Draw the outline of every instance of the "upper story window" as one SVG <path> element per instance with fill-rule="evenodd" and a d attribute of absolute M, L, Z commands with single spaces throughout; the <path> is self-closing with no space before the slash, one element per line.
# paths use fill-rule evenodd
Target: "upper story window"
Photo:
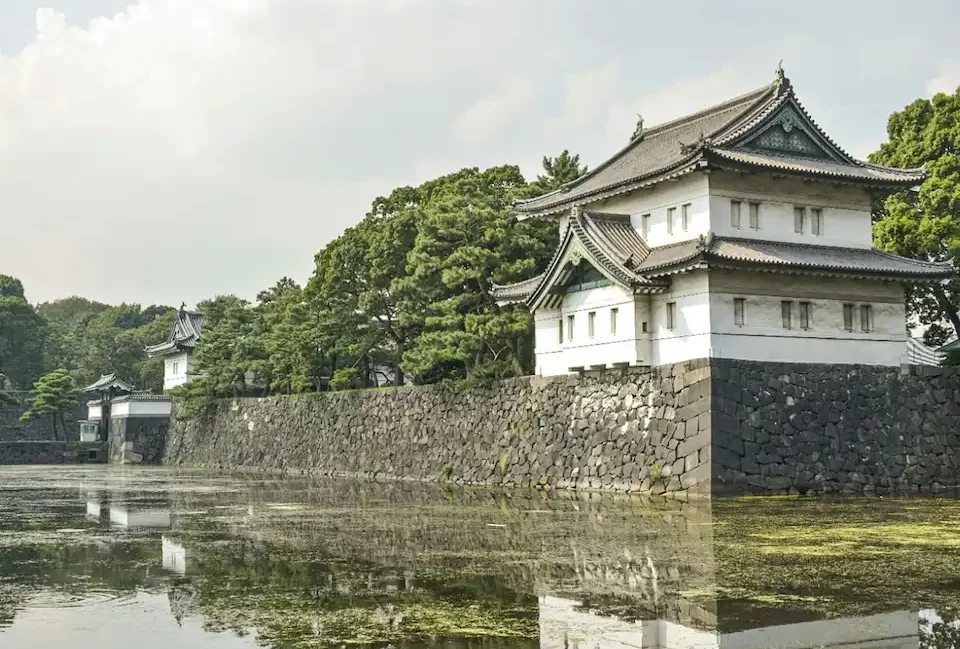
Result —
<path fill-rule="evenodd" d="M 567 340 L 568 342 L 573 340 L 574 324 L 574 315 L 568 315 L 567 318 Z"/>
<path fill-rule="evenodd" d="M 672 330 L 675 328 L 676 320 L 676 302 L 670 302 L 666 304 L 666 325 L 667 329 Z"/>
<path fill-rule="evenodd" d="M 866 333 L 873 330 L 873 324 L 872 309 L 871 305 L 860 305 L 860 321 L 861 331 Z"/>
<path fill-rule="evenodd" d="M 745 323 L 745 298 L 734 298 L 734 324 L 737 326 L 743 326 Z"/>
<path fill-rule="evenodd" d="M 851 332 L 853 331 L 854 315 L 854 304 L 843 304 L 843 319 L 844 329 Z"/>
<path fill-rule="evenodd" d="M 794 207 L 794 221 L 795 233 L 803 234 L 805 230 L 806 220 L 806 210 L 802 207 Z"/>
<path fill-rule="evenodd" d="M 675 206 L 667 209 L 667 234 L 673 234 L 674 230 L 674 222 L 676 210 Z"/>
<path fill-rule="evenodd" d="M 812 325 L 812 307 L 810 302 L 799 302 L 799 325 L 801 329 L 806 330 L 810 329 Z"/>
<path fill-rule="evenodd" d="M 812 208 L 810 211 L 810 223 L 811 235 L 820 236 L 823 234 L 823 213 L 822 209 L 816 208 Z"/>
<path fill-rule="evenodd" d="M 596 312 L 588 312 L 588 338 L 595 338 L 595 332 Z"/>
<path fill-rule="evenodd" d="M 759 219 L 759 215 L 760 207 L 759 203 L 751 202 L 749 205 L 749 226 L 751 229 L 758 230 L 760 226 Z"/>
<path fill-rule="evenodd" d="M 689 228 L 690 211 L 691 205 L 690 203 L 681 205 L 681 213 L 682 231 L 687 232 Z"/>
<path fill-rule="evenodd" d="M 781 301 L 781 313 L 782 327 L 785 329 L 792 329 L 792 301 Z"/>
<path fill-rule="evenodd" d="M 645 241 L 648 239 L 649 231 L 650 214 L 644 214 L 641 218 L 641 223 L 642 237 Z"/>
<path fill-rule="evenodd" d="M 739 229 L 741 226 L 741 207 L 742 203 L 736 200 L 732 200 L 730 205 L 731 219 L 731 227 Z"/>
<path fill-rule="evenodd" d="M 611 308 L 610 313 L 610 331 L 611 335 L 617 335 L 617 323 L 619 310 L 616 308 Z"/>
<path fill-rule="evenodd" d="M 562 316 L 558 323 L 558 343 L 561 344 L 564 342 L 564 324 Z"/>

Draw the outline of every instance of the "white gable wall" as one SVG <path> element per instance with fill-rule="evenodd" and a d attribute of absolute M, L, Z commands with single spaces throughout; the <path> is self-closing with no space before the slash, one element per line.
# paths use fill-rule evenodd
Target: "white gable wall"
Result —
<path fill-rule="evenodd" d="M 710 227 L 717 236 L 745 238 L 829 246 L 872 248 L 871 202 L 866 190 L 854 187 L 837 186 L 827 183 L 718 171 L 710 174 L 709 189 Z M 823 216 L 823 234 L 819 236 L 810 233 L 810 208 L 821 208 Z M 794 206 L 808 208 L 804 234 L 795 233 Z M 741 200 L 741 228 L 734 228 L 731 223 L 731 200 Z M 759 203 L 759 229 L 751 229 L 749 223 L 749 202 Z"/>
<path fill-rule="evenodd" d="M 191 369 L 192 361 L 192 355 L 188 352 L 184 351 L 179 353 L 164 357 L 164 390 L 166 390 L 187 383 L 189 379 L 188 374 Z"/>
<path fill-rule="evenodd" d="M 536 354 L 537 373 L 545 375 L 569 373 L 571 367 L 583 367 L 587 369 L 592 365 L 609 364 L 620 362 L 636 363 L 638 350 L 637 326 L 635 319 L 636 312 L 632 294 L 618 286 L 613 285 L 573 292 L 566 295 L 559 310 L 538 310 L 535 316 Z M 616 333 L 611 333 L 611 309 L 617 309 Z M 594 336 L 589 335 L 589 313 L 595 313 Z M 560 318 L 563 318 L 563 343 L 559 338 Z M 640 349 L 645 350 L 646 338 L 640 338 Z M 569 324 L 569 316 L 573 316 L 572 340 Z"/>

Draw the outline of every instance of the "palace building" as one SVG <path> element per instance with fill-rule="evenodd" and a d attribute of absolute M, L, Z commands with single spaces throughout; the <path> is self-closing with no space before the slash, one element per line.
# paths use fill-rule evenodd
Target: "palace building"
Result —
<path fill-rule="evenodd" d="M 197 312 L 186 311 L 185 305 L 181 305 L 171 331 L 166 341 L 156 345 L 146 347 L 145 352 L 152 357 L 162 357 L 164 361 L 164 391 L 187 383 L 190 379 L 190 371 L 192 367 L 192 359 L 193 351 L 201 337 L 204 320 L 204 314 Z"/>
<path fill-rule="evenodd" d="M 952 265 L 904 258 L 877 250 L 872 244 L 871 200 L 879 193 L 915 188 L 925 179 L 925 170 L 890 168 L 853 159 L 819 127 L 800 102 L 780 68 L 773 83 L 694 114 L 635 133 L 632 142 L 594 170 L 554 192 L 514 204 L 520 218 L 554 219 L 560 225 L 560 244 L 542 275 L 516 284 L 494 287 L 499 303 L 525 303 L 535 318 L 537 374 L 550 375 L 594 368 L 633 365 L 663 365 L 710 357 L 776 362 L 899 365 L 905 352 L 906 330 L 904 287 L 910 283 L 943 281 L 954 273 Z"/>

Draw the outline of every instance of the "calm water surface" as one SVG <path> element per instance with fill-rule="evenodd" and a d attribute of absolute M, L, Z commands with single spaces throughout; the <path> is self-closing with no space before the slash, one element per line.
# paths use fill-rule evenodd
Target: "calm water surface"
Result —
<path fill-rule="evenodd" d="M 957 612 L 960 607 L 960 502 L 953 500 L 865 500 L 835 504 L 809 500 L 750 499 L 694 504 L 611 496 L 449 488 L 408 484 L 251 478 L 203 471 L 98 468 L 0 468 L 0 648 L 209 649 L 339 647 L 358 643 L 380 647 L 530 647 L 588 649 L 739 647 L 953 647 L 958 641 Z"/>

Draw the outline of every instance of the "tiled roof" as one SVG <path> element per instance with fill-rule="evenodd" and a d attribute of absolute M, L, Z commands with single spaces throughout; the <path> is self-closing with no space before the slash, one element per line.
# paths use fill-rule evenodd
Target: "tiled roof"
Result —
<path fill-rule="evenodd" d="M 923 181 L 925 174 L 922 169 L 893 169 L 856 160 L 837 145 L 816 123 L 799 102 L 786 78 L 689 116 L 649 129 L 608 160 L 580 178 L 549 194 L 514 203 L 517 212 L 530 215 L 555 215 L 572 206 L 586 206 L 593 202 L 682 175 L 700 168 L 735 165 L 758 170 L 775 171 L 874 186 L 909 186 Z M 751 141 L 782 123 L 784 132 L 809 138 L 808 157 L 759 153 L 751 149 Z"/>
<path fill-rule="evenodd" d="M 99 379 L 92 384 L 83 389 L 84 393 L 106 391 L 112 388 L 124 392 L 130 392 L 134 389 L 132 385 L 118 378 L 114 372 L 106 375 L 101 375 Z"/>
<path fill-rule="evenodd" d="M 521 302 L 526 300 L 529 296 L 537 287 L 543 279 L 543 274 L 530 279 L 507 285 L 501 285 L 493 284 L 492 291 L 495 298 L 498 302 Z"/>
<path fill-rule="evenodd" d="M 145 348 L 145 352 L 150 355 L 162 355 L 195 347 L 200 340 L 205 319 L 203 313 L 186 311 L 182 309 L 178 312 L 171 334 L 165 342 Z"/>
<path fill-rule="evenodd" d="M 906 349 L 903 361 L 911 364 L 936 366 L 941 364 L 944 358 L 944 354 L 940 351 L 927 347 L 920 340 L 911 337 L 906 339 Z"/>
<path fill-rule="evenodd" d="M 717 262 L 729 262 L 736 265 L 763 266 L 788 270 L 810 271 L 919 280 L 936 280 L 950 277 L 954 272 L 952 265 L 947 263 L 917 261 L 870 248 L 848 248 L 710 236 L 705 238 L 652 249 L 649 257 L 639 271 L 653 277 L 694 261 Z"/>
<path fill-rule="evenodd" d="M 701 138 L 717 131 L 750 112 L 760 100 L 773 93 L 774 86 L 768 85 L 751 92 L 685 117 L 646 129 L 641 137 L 632 141 L 608 160 L 587 174 L 556 191 L 536 198 L 517 202 L 514 208 L 524 213 L 564 207 L 579 200 L 646 177 L 656 176 L 663 171 L 674 167 L 686 158 L 695 158 L 695 152 L 684 153 L 683 146 L 695 143 Z"/>
<path fill-rule="evenodd" d="M 879 184 L 902 183 L 912 184 L 922 182 L 922 171 L 891 168 L 858 161 L 856 165 L 829 160 L 770 153 L 741 151 L 713 148 L 711 160 L 718 166 L 724 167 L 723 160 L 751 167 L 758 167 L 805 176 L 821 176 L 831 178 L 864 180 L 868 185 L 871 181 Z"/>
<path fill-rule="evenodd" d="M 620 214 L 588 213 L 573 210 L 570 217 L 568 227 L 545 273 L 537 277 L 514 284 L 495 287 L 494 296 L 501 302 L 526 302 L 530 305 L 539 303 L 545 299 L 555 301 L 558 296 L 549 294 L 553 286 L 563 286 L 573 273 L 569 258 L 582 252 L 600 272 L 625 287 L 636 289 L 661 290 L 664 284 L 645 277 L 637 272 L 650 251 L 631 223 L 629 216 Z"/>

